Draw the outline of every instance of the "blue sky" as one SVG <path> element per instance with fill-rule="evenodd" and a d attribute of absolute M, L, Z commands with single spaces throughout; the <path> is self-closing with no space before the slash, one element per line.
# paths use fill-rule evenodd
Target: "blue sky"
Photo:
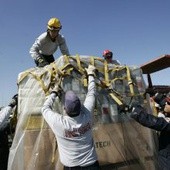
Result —
<path fill-rule="evenodd" d="M 65 37 L 71 54 L 101 56 L 104 49 L 108 49 L 112 50 L 115 58 L 119 60 L 122 64 L 139 66 L 160 56 L 166 54 L 170 54 L 170 0 L 86 0 L 30 0 L 26 1 L 20 0 L 1 0 L 0 5 L 0 20 L 1 24 L 0 31 L 0 72 L 0 106 L 5 105 L 9 102 L 11 97 L 17 92 L 17 78 L 19 73 L 35 66 L 34 62 L 29 53 L 29 50 L 38 35 L 46 31 L 46 25 L 48 20 L 52 17 L 56 17 L 60 19 L 63 26 L 61 32 Z M 169 74 L 170 69 L 169 68 L 153 76 L 154 82 L 156 84 L 170 84 Z M 56 51 L 55 55 L 55 59 L 61 55 L 60 51 Z"/>

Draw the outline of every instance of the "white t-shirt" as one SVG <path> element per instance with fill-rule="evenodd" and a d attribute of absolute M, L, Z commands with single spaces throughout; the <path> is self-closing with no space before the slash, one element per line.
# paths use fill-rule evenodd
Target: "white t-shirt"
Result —
<path fill-rule="evenodd" d="M 80 115 L 76 117 L 65 116 L 55 112 L 51 109 L 56 96 L 55 94 L 51 94 L 46 100 L 42 109 L 42 113 L 45 119 L 53 131 L 55 135 L 57 140 L 60 157 L 61 163 L 66 166 L 70 167 L 79 166 L 85 166 L 93 164 L 97 159 L 97 155 L 95 149 L 92 133 L 92 115 L 94 107 L 95 99 L 95 90 L 96 92 L 95 84 L 93 76 L 89 76 L 89 79 L 88 92 L 86 96 L 85 100 L 81 109 Z"/>
<path fill-rule="evenodd" d="M 50 36 L 46 33 L 48 32 L 45 32 L 41 34 L 36 40 L 30 49 L 30 53 L 33 59 L 35 60 L 36 58 L 41 56 L 41 54 L 46 55 L 53 55 L 58 48 L 59 47 L 62 54 L 64 55 L 68 55 L 68 56 L 70 55 L 69 52 L 68 48 L 66 44 L 66 41 L 63 35 L 59 34 L 54 42 L 50 39 Z"/>

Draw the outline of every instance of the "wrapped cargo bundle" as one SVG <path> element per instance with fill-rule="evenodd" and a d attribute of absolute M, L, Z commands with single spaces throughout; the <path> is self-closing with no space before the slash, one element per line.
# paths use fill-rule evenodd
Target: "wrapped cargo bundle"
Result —
<path fill-rule="evenodd" d="M 85 70 L 86 67 L 90 64 L 94 65 L 98 70 L 95 77 L 96 78 L 97 90 L 96 104 L 93 116 L 94 120 L 93 132 L 95 145 L 100 165 L 101 165 L 102 169 L 112 169 L 114 168 L 127 170 L 146 169 L 154 170 L 156 167 L 156 147 L 155 149 L 156 140 L 153 133 L 150 129 L 145 128 L 134 122 L 124 110 L 122 110 L 122 106 L 131 104 L 136 101 L 145 106 L 148 111 L 150 111 L 149 99 L 144 98 L 145 86 L 141 71 L 138 67 L 134 66 L 128 67 L 128 66 L 109 64 L 99 57 L 85 56 L 62 56 L 53 63 L 43 68 L 32 68 L 20 73 L 18 77 L 18 85 L 19 89 L 18 94 L 18 122 L 9 157 L 8 170 L 59 170 L 63 167 L 60 162 L 58 154 L 57 143 L 53 133 L 43 118 L 41 112 L 41 108 L 50 89 L 56 82 L 62 87 L 63 91 L 72 90 L 77 94 L 83 103 L 87 90 L 87 76 Z M 56 100 L 54 107 L 59 113 L 63 114 L 63 99 L 59 100 Z"/>

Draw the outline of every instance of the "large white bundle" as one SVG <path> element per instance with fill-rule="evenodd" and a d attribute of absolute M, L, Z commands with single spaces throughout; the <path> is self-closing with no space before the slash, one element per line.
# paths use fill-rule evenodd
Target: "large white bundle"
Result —
<path fill-rule="evenodd" d="M 64 91 L 71 89 L 75 91 L 82 101 L 84 100 L 87 89 L 87 77 L 84 68 L 90 64 L 94 64 L 98 70 L 96 77 L 96 82 L 98 86 L 97 90 L 96 107 L 94 113 L 94 130 L 93 128 L 96 149 L 98 154 L 99 161 L 103 168 L 107 166 L 119 168 L 123 166 L 126 169 L 155 169 L 154 159 L 152 160 L 149 158 L 155 158 L 154 155 L 154 144 L 153 135 L 149 129 L 144 128 L 132 120 L 125 114 L 119 112 L 118 108 L 122 101 L 127 104 L 130 104 L 131 102 L 138 101 L 145 105 L 149 111 L 148 102 L 149 101 L 145 100 L 142 94 L 145 90 L 145 87 L 141 71 L 138 67 L 117 66 L 112 64 L 108 64 L 98 57 L 82 56 L 74 56 L 72 57 L 62 56 L 53 63 L 43 68 L 32 68 L 19 74 L 18 79 L 19 90 L 18 113 L 18 121 L 15 135 L 10 152 L 9 159 L 8 170 L 59 170 L 63 168 L 59 161 L 57 146 L 56 140 L 53 133 L 44 120 L 41 114 L 41 108 L 45 100 L 45 96 L 49 94 L 49 89 L 56 83 L 60 84 Z M 63 106 L 62 101 L 56 100 L 55 109 L 62 114 Z"/>

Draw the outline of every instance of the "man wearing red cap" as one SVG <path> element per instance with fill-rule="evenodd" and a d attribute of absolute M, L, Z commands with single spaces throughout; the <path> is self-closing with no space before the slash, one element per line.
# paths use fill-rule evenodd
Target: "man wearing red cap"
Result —
<path fill-rule="evenodd" d="M 42 113 L 44 118 L 51 128 L 54 133 L 57 140 L 60 158 L 61 163 L 64 165 L 64 170 L 99 170 L 99 164 L 97 160 L 97 156 L 94 145 L 92 133 L 93 117 L 93 111 L 95 103 L 95 99 L 96 87 L 94 77 L 95 66 L 89 65 L 88 69 L 86 69 L 88 76 L 88 91 L 84 103 L 81 105 L 80 99 L 78 97 L 73 91 L 67 91 L 65 95 L 64 108 L 64 113 L 63 115 L 53 111 L 52 106 L 58 94 L 58 90 L 51 92 L 44 104 L 42 109 Z"/>
<path fill-rule="evenodd" d="M 103 56 L 105 60 L 109 63 L 117 65 L 120 65 L 120 62 L 117 60 L 113 60 L 113 55 L 112 51 L 108 50 L 104 50 L 103 52 Z"/>

